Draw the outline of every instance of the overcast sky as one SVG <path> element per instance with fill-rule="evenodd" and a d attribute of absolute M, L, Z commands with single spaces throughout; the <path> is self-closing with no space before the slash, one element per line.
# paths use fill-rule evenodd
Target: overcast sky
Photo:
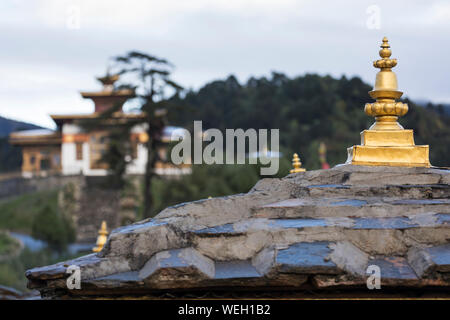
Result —
<path fill-rule="evenodd" d="M 399 1 L 265 0 L 164 0 L 158 1 L 126 0 L 1 0 L 0 5 L 0 36 L 2 45 L 0 51 L 0 115 L 49 127 L 55 126 L 47 114 L 88 113 L 93 111 L 93 103 L 80 97 L 79 90 L 95 91 L 100 88 L 94 77 L 104 75 L 110 57 L 132 50 L 143 51 L 169 59 L 176 67 L 173 78 L 187 88 L 198 88 L 207 82 L 233 74 L 241 81 L 245 81 L 251 76 L 269 75 L 271 71 L 280 71 L 293 76 L 311 72 L 339 77 L 344 74 L 349 77 L 357 75 L 370 84 L 374 82 L 376 71 L 372 66 L 372 61 L 378 58 L 379 45 L 383 36 L 388 36 L 394 56 L 400 62 L 396 68 L 400 89 L 410 98 L 450 103 L 450 1 L 428 1 L 410 0 Z"/>

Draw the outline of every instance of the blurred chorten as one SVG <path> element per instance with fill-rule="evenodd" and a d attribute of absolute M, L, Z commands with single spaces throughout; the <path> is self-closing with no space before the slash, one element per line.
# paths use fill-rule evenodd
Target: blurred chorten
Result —
<path fill-rule="evenodd" d="M 96 247 L 95 247 L 91 250 L 94 252 L 100 252 L 105 244 L 107 240 L 108 231 L 107 230 L 106 221 L 102 221 L 101 227 L 98 233 L 99 235 L 96 242 Z"/>
<path fill-rule="evenodd" d="M 307 170 L 305 168 L 301 168 L 302 163 L 301 162 L 299 157 L 297 153 L 294 153 L 292 163 L 293 167 L 294 168 L 290 170 L 290 173 L 294 173 L 303 172 Z"/>

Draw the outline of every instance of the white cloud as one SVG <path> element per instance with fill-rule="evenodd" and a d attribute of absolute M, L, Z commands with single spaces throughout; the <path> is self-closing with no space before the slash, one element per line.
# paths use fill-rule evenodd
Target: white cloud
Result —
<path fill-rule="evenodd" d="M 431 5 L 431 7 L 427 10 L 424 21 L 426 22 L 433 25 L 450 25 L 450 3 L 441 1 Z"/>

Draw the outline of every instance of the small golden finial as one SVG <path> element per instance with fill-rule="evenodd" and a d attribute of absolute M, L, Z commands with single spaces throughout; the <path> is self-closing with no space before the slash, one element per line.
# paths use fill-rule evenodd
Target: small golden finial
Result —
<path fill-rule="evenodd" d="M 387 68 L 392 68 L 396 66 L 397 64 L 397 59 L 389 59 L 392 53 L 391 49 L 390 51 L 390 46 L 386 37 L 384 37 L 382 41 L 381 48 L 379 52 L 379 54 L 382 59 L 373 62 L 374 67 L 382 69 Z"/>
<path fill-rule="evenodd" d="M 299 157 L 297 153 L 294 153 L 293 157 L 292 164 L 294 168 L 291 171 L 290 169 L 290 173 L 294 173 L 303 172 L 307 170 L 301 167 L 302 164 Z"/>
<path fill-rule="evenodd" d="M 107 240 L 107 237 L 108 233 L 107 228 L 106 221 L 102 221 L 101 227 L 98 233 L 99 235 L 97 239 L 96 245 L 97 246 L 92 249 L 93 252 L 100 252 L 105 244 Z"/>

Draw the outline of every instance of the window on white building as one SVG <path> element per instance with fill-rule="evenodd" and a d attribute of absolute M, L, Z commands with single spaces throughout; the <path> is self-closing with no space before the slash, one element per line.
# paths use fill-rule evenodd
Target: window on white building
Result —
<path fill-rule="evenodd" d="M 83 144 L 81 142 L 77 142 L 76 145 L 76 160 L 82 160 L 83 158 Z"/>

